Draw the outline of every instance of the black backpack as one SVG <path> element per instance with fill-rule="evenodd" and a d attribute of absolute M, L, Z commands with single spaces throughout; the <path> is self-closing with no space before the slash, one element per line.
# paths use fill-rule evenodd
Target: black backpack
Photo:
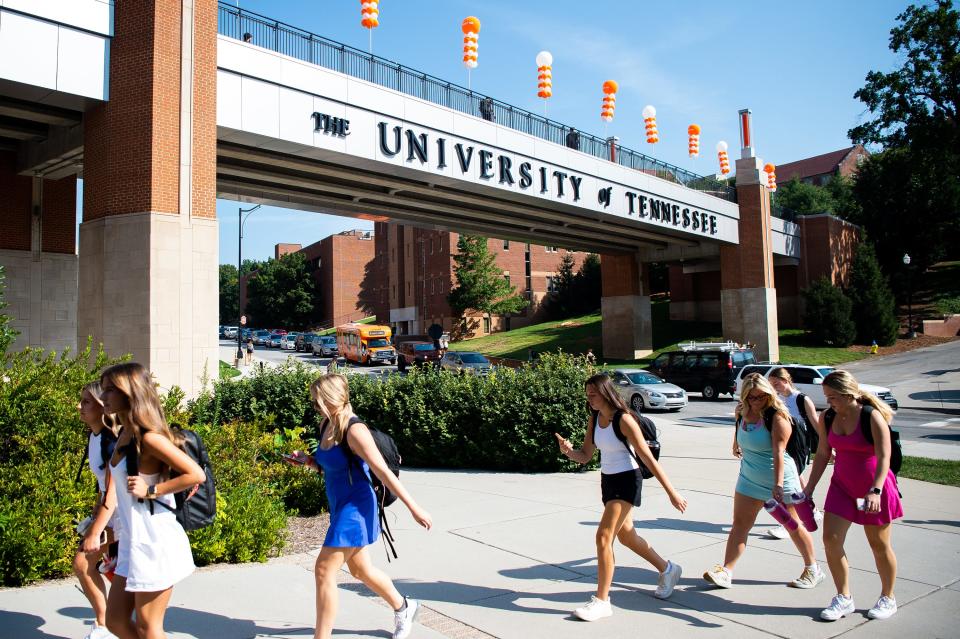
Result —
<path fill-rule="evenodd" d="M 99 448 L 103 462 L 99 469 L 104 469 L 113 455 L 116 446 L 117 438 L 109 428 L 103 428 L 100 433 Z M 78 483 L 82 475 L 82 472 L 88 458 L 89 450 L 89 445 L 84 447 L 82 457 L 76 474 L 75 483 Z"/>
<path fill-rule="evenodd" d="M 200 437 L 194 431 L 176 427 L 172 427 L 184 440 L 181 449 L 202 468 L 205 474 L 205 481 L 189 489 L 174 494 L 175 506 L 172 507 L 162 501 L 152 499 L 148 501 L 151 514 L 155 513 L 154 507 L 155 503 L 175 513 L 177 520 L 186 532 L 206 527 L 214 521 L 216 514 L 216 489 L 212 465 L 206 449 Z M 135 443 L 131 441 L 126 448 L 127 474 L 131 476 L 139 472 Z M 181 474 L 170 468 L 170 480 Z"/>
<path fill-rule="evenodd" d="M 799 393 L 797 397 L 797 405 L 800 413 L 801 413 L 809 450 L 812 455 L 819 447 L 819 436 L 816 429 L 816 425 L 811 422 L 807 414 L 805 401 L 807 397 L 804 393 Z"/>
<path fill-rule="evenodd" d="M 902 466 L 902 449 L 900 435 L 899 431 L 894 429 L 888 424 L 891 441 L 891 446 L 890 471 L 896 476 Z M 870 404 L 863 404 L 860 416 L 860 429 L 865 439 L 873 446 L 874 442 L 871 425 L 871 415 L 874 409 Z M 831 408 L 824 412 L 825 425 L 828 432 L 837 413 Z"/>
<path fill-rule="evenodd" d="M 809 445 L 808 430 L 804 424 L 790 414 L 788 421 L 791 428 L 791 432 L 785 448 L 787 453 L 795 463 L 798 475 L 803 473 L 809 461 L 811 451 Z M 768 432 L 772 433 L 772 426 L 776 411 L 772 407 L 765 410 L 763 416 L 764 424 Z"/>
<path fill-rule="evenodd" d="M 661 446 L 658 440 L 656 426 L 652 420 L 631 410 L 630 413 L 638 424 L 655 460 L 659 460 L 661 450 Z M 645 465 L 629 443 L 626 436 L 620 428 L 620 421 L 624 411 L 618 410 L 614 415 L 612 423 L 613 431 L 617 439 L 623 443 L 638 464 L 643 479 L 653 478 L 653 474 Z M 592 436 L 595 441 L 598 412 L 592 410 Z"/>

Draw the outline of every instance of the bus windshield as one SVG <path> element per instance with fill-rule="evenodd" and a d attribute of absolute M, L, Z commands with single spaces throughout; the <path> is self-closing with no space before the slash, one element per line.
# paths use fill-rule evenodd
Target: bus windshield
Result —
<path fill-rule="evenodd" d="M 382 347 L 386 347 L 390 345 L 387 340 L 382 338 L 372 339 L 368 341 L 367 346 L 371 348 Z"/>

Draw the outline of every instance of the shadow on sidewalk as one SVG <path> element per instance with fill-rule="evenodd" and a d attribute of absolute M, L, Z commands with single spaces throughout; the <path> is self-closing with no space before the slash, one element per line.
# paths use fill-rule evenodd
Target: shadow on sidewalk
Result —
<path fill-rule="evenodd" d="M 18 612 L 0 610 L 0 628 L 6 637 L 14 637 L 18 639 L 64 639 L 63 635 L 51 635 L 39 629 L 47 622 L 44 618 L 30 614 Z M 90 614 L 89 608 L 84 616 L 89 618 Z"/>
<path fill-rule="evenodd" d="M 251 620 L 230 618 L 222 615 L 172 605 L 166 612 L 164 629 L 169 632 L 180 632 L 199 639 L 250 638 L 260 635 L 281 635 L 286 636 L 313 635 L 313 627 L 286 627 L 280 622 L 274 627 L 262 626 Z M 89 607 L 63 607 L 56 612 L 64 616 L 82 619 L 90 617 L 91 612 Z M 51 636 L 46 634 L 22 635 L 18 633 L 11 636 L 33 639 L 43 639 Z M 4 613 L 0 611 L 0 627 L 5 627 L 6 621 Z M 370 636 L 379 636 L 374 630 Z"/>

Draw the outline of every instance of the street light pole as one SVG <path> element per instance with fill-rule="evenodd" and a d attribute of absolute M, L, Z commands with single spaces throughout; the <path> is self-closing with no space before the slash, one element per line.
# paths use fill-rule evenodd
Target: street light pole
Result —
<path fill-rule="evenodd" d="M 242 231 L 244 220 L 242 217 L 243 213 L 251 214 L 263 205 L 259 204 L 248 209 L 244 209 L 238 206 L 238 307 L 241 297 L 241 283 L 242 251 L 242 240 L 243 236 Z M 237 341 L 238 349 L 236 355 L 238 365 L 243 360 L 242 339 L 242 335 L 243 327 L 242 318 L 244 314 L 244 308 L 239 308 L 240 317 L 238 317 L 237 334 Z"/>
<path fill-rule="evenodd" d="M 905 253 L 902 259 L 907 271 L 908 299 L 908 323 L 907 338 L 912 339 L 916 337 L 916 333 L 913 329 L 912 312 L 912 280 L 910 267 L 911 257 Z"/>

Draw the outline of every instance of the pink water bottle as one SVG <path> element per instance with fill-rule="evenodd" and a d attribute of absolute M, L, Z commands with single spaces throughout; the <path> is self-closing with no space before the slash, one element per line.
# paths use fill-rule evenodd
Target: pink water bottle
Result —
<path fill-rule="evenodd" d="M 772 517 L 789 530 L 797 530 L 799 526 L 797 522 L 786 509 L 783 504 L 773 499 L 764 502 L 764 508 Z"/>
<path fill-rule="evenodd" d="M 804 526 L 808 531 L 813 532 L 817 530 L 818 526 L 815 517 L 815 505 L 811 497 L 809 498 L 801 491 L 792 494 L 794 508 Z"/>

